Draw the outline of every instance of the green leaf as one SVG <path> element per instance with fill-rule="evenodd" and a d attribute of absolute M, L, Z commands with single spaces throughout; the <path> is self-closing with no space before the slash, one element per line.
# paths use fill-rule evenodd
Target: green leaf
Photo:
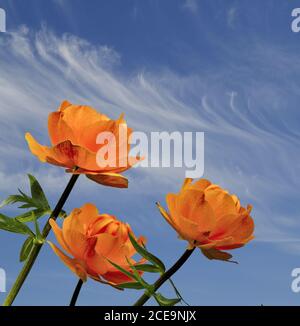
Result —
<path fill-rule="evenodd" d="M 19 193 L 21 194 L 21 197 L 19 201 L 20 202 L 26 203 L 23 205 L 19 207 L 21 208 L 28 208 L 33 207 L 37 207 L 39 206 L 35 203 L 34 202 L 33 198 L 32 198 L 27 195 L 21 190 L 18 188 Z"/>
<path fill-rule="evenodd" d="M 30 229 L 29 227 L 24 224 L 13 218 L 8 217 L 2 214 L 0 214 L 0 229 L 15 233 L 23 234 L 27 234 L 31 236 L 34 236 L 34 234 Z"/>
<path fill-rule="evenodd" d="M 0 208 L 1 208 L 7 205 L 17 203 L 15 202 L 19 202 L 21 201 L 23 197 L 19 195 L 10 195 L 7 199 L 3 200 L 1 204 L 0 203 Z"/>
<path fill-rule="evenodd" d="M 170 278 L 169 277 L 169 282 L 173 288 L 179 300 L 186 304 L 188 307 L 189 305 L 182 296 L 181 294 L 175 285 L 172 279 Z"/>
<path fill-rule="evenodd" d="M 108 260 L 110 263 L 111 264 L 117 269 L 130 278 L 132 278 L 136 280 L 138 282 L 140 281 L 139 278 L 135 277 L 137 276 L 129 272 L 120 266 L 109 260 Z"/>
<path fill-rule="evenodd" d="M 35 226 L 36 236 L 37 240 L 43 240 L 43 237 L 41 233 L 39 225 L 37 219 L 37 217 L 32 213 L 34 221 Z"/>
<path fill-rule="evenodd" d="M 180 302 L 180 299 L 176 298 L 177 299 L 169 299 L 165 297 L 161 294 L 160 293 L 156 293 L 155 295 L 154 293 L 154 296 L 156 300 L 160 306 L 173 306 Z"/>
<path fill-rule="evenodd" d="M 135 267 L 126 256 L 126 261 L 127 259 L 128 264 L 131 268 L 136 279 L 138 279 L 138 282 L 146 289 L 148 289 L 150 286 L 147 282 L 143 280 L 143 279 Z"/>
<path fill-rule="evenodd" d="M 30 183 L 31 195 L 34 200 L 35 201 L 41 204 L 39 206 L 45 209 L 50 209 L 50 207 L 48 203 L 48 201 L 42 188 L 39 183 L 35 177 L 29 174 L 28 175 Z"/>
<path fill-rule="evenodd" d="M 21 262 L 25 261 L 28 257 L 33 247 L 34 241 L 34 237 L 31 236 L 27 238 L 22 247 L 20 254 L 20 262 Z"/>
<path fill-rule="evenodd" d="M 20 194 L 11 195 L 0 204 L 0 208 L 9 204 L 20 203 L 22 204 L 18 207 L 23 209 L 34 208 L 45 211 L 45 212 L 50 210 L 50 207 L 46 197 L 42 188 L 34 176 L 30 175 L 28 175 L 29 180 L 30 184 L 31 193 L 31 197 L 24 193 L 22 190 L 18 189 L 19 193 Z"/>
<path fill-rule="evenodd" d="M 68 215 L 66 211 L 65 210 L 61 210 L 58 216 L 59 217 L 65 219 Z"/>
<path fill-rule="evenodd" d="M 235 261 L 230 260 L 232 257 L 232 255 L 226 252 L 221 251 L 214 248 L 210 248 L 212 249 L 201 249 L 202 253 L 210 260 L 220 260 L 232 263 L 239 264 Z"/>
<path fill-rule="evenodd" d="M 144 286 L 141 284 L 137 282 L 127 282 L 129 283 L 118 284 L 118 287 L 124 289 L 138 289 L 136 290 L 144 289 Z"/>
<path fill-rule="evenodd" d="M 31 197 L 24 193 L 22 190 L 18 189 L 19 193 L 15 195 L 11 195 L 0 204 L 0 208 L 4 206 L 9 204 L 20 203 L 19 208 L 24 209 L 32 209 L 28 211 L 15 217 L 18 222 L 25 223 L 29 222 L 34 221 L 35 218 L 39 218 L 46 215 L 51 213 L 51 209 L 49 205 L 46 197 L 42 188 L 38 182 L 35 177 L 29 174 L 28 176 L 30 184 L 31 193 Z M 3 224 L 1 228 L 4 228 Z"/>
<path fill-rule="evenodd" d="M 140 255 L 146 259 L 151 262 L 160 269 L 161 272 L 165 272 L 166 269 L 164 263 L 158 258 L 146 250 L 145 248 L 138 244 L 133 235 L 129 233 L 129 237 L 131 242 L 133 246 Z"/>
<path fill-rule="evenodd" d="M 29 222 L 34 221 L 34 218 L 39 218 L 50 213 L 50 210 L 36 209 L 35 210 L 31 210 L 23 214 L 21 214 L 15 217 L 19 222 L 25 223 Z"/>
<path fill-rule="evenodd" d="M 159 268 L 156 266 L 148 264 L 138 264 L 140 265 L 135 265 L 136 270 L 152 273 L 159 273 L 161 272 L 160 268 Z"/>

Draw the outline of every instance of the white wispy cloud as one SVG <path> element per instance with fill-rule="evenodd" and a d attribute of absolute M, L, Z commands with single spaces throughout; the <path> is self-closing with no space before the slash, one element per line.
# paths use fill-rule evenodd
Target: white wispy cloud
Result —
<path fill-rule="evenodd" d="M 251 202 L 254 206 L 253 214 L 257 227 L 257 236 L 259 240 L 277 242 L 288 239 L 294 241 L 300 226 L 289 223 L 297 218 L 293 212 L 284 214 L 277 206 L 297 202 L 297 193 L 290 190 L 299 188 L 299 149 L 299 132 L 296 127 L 285 129 L 276 125 L 288 125 L 294 114 L 284 103 L 282 107 L 278 105 L 283 99 L 287 99 L 287 89 L 270 80 L 268 74 L 258 81 L 251 68 L 259 66 L 266 70 L 274 68 L 294 72 L 294 63 L 300 59 L 293 57 L 292 65 L 287 58 L 283 59 L 276 49 L 271 49 L 273 62 L 266 63 L 268 53 L 256 46 L 251 55 L 252 65 L 242 70 L 231 69 L 240 87 L 233 89 L 227 88 L 223 78 L 228 73 L 226 69 L 210 75 L 199 75 L 180 76 L 171 71 L 150 71 L 129 75 L 122 73 L 121 55 L 106 45 L 97 46 L 72 35 L 56 35 L 44 27 L 37 33 L 23 26 L 19 30 L 10 33 L 0 40 L 0 114 L 1 124 L 0 137 L 1 145 L 0 150 L 1 160 L 0 171 L 1 197 L 6 195 L 19 185 L 22 173 L 34 170 L 52 195 L 64 171 L 49 169 L 48 177 L 44 176 L 45 166 L 41 167 L 29 153 L 23 138 L 26 131 L 30 131 L 43 143 L 47 143 L 46 121 L 48 113 L 54 110 L 62 100 L 67 99 L 73 102 L 89 104 L 114 118 L 124 111 L 129 124 L 137 130 L 146 131 L 206 131 L 205 176 L 239 194 L 244 204 Z M 153 199 L 153 188 L 158 200 L 163 200 L 163 194 L 168 191 L 177 191 L 184 175 L 184 169 L 140 169 L 132 172 L 132 182 L 128 193 L 140 196 L 141 201 Z M 93 192 L 88 183 L 84 183 L 84 197 Z M 293 92 L 297 92 L 300 86 L 293 84 Z M 147 217 L 152 214 L 145 213 L 144 222 L 149 224 Z M 290 222 L 282 223 L 283 216 Z"/>
<path fill-rule="evenodd" d="M 228 9 L 227 14 L 227 23 L 229 27 L 233 28 L 237 17 L 237 9 L 236 7 L 232 7 Z"/>
<path fill-rule="evenodd" d="M 198 0 L 184 0 L 182 7 L 190 12 L 194 14 L 198 13 L 199 6 L 198 5 Z"/>

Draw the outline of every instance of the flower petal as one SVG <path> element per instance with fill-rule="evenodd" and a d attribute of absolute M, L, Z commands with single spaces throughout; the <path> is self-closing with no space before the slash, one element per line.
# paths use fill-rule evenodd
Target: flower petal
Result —
<path fill-rule="evenodd" d="M 63 234 L 62 230 L 57 224 L 55 220 L 51 218 L 49 221 L 49 223 L 54 233 L 57 240 L 62 247 L 67 253 L 71 254 L 71 252 L 63 237 Z"/>
<path fill-rule="evenodd" d="M 74 105 L 69 105 L 61 110 L 63 114 L 62 118 L 69 127 L 78 138 L 78 141 L 82 134 L 87 131 L 90 126 L 98 122 L 111 120 L 107 116 L 98 112 L 93 108 L 88 106 Z"/>
<path fill-rule="evenodd" d="M 179 197 L 177 199 L 177 208 L 181 215 L 197 224 L 198 231 L 202 233 L 210 232 L 214 229 L 216 222 L 215 213 L 208 201 L 206 201 L 203 190 L 196 190 L 194 187 L 193 189 L 187 188 L 184 192 L 180 193 Z"/>
<path fill-rule="evenodd" d="M 87 177 L 92 180 L 99 184 L 106 185 L 104 186 L 109 186 L 119 188 L 128 188 L 128 179 L 125 177 L 119 174 L 113 173 L 103 173 L 99 174 L 86 174 Z"/>
<path fill-rule="evenodd" d="M 33 154 L 38 157 L 40 161 L 45 162 L 46 162 L 47 156 L 49 149 L 48 147 L 41 145 L 40 145 L 30 133 L 26 133 L 25 136 L 25 138 L 28 144 L 29 148 L 32 153 Z"/>
<path fill-rule="evenodd" d="M 178 214 L 178 212 L 176 209 L 176 200 L 178 196 L 174 194 L 167 194 L 167 203 L 171 214 L 169 214 L 162 208 L 160 204 L 158 204 L 158 208 L 163 216 L 167 221 L 177 232 L 181 237 L 183 239 L 188 240 L 192 244 L 197 241 L 202 242 L 207 237 L 203 233 L 207 232 L 201 229 L 202 225 L 198 225 L 196 222 L 186 218 L 183 216 Z"/>
<path fill-rule="evenodd" d="M 62 118 L 63 113 L 58 111 L 59 112 L 54 112 L 49 115 L 48 120 L 48 130 L 51 142 L 54 147 L 56 145 L 67 140 L 71 141 L 73 144 L 77 144 L 77 140 L 72 130 L 65 122 Z"/>
<path fill-rule="evenodd" d="M 85 131 L 80 133 L 79 143 L 84 147 L 88 148 L 89 150 L 93 152 L 97 152 L 103 145 L 104 144 L 97 144 L 97 139 L 99 134 L 103 132 L 105 132 L 107 136 L 110 131 L 111 135 L 110 140 L 112 136 L 113 137 L 115 137 L 115 142 L 109 142 L 112 144 L 116 144 L 116 136 L 112 131 L 116 123 L 114 120 L 105 120 L 101 121 L 97 121 L 88 127 L 88 132 Z M 113 150 L 117 150 L 118 146 Z"/>
<path fill-rule="evenodd" d="M 80 262 L 76 260 L 71 258 L 66 255 L 57 247 L 52 243 L 49 240 L 48 242 L 49 244 L 57 256 L 64 262 L 66 266 L 70 268 L 70 270 L 74 273 L 84 282 L 86 282 L 87 278 L 87 273 L 85 269 Z"/>
<path fill-rule="evenodd" d="M 214 229 L 211 233 L 209 237 L 211 240 L 215 240 L 224 238 L 231 235 L 233 231 L 234 231 L 238 228 L 240 224 L 240 220 L 238 215 L 236 214 L 230 214 L 222 216 L 222 218 L 218 220 L 216 225 Z"/>
<path fill-rule="evenodd" d="M 249 241 L 248 239 L 253 237 L 252 235 L 254 231 L 254 222 L 251 216 L 249 215 L 245 215 L 247 216 L 243 216 L 239 217 L 238 225 L 235 229 L 231 234 L 231 235 L 235 240 L 238 243 L 244 243 Z"/>
<path fill-rule="evenodd" d="M 216 189 L 209 187 L 205 190 L 205 199 L 209 202 L 210 206 L 214 209 L 215 215 L 217 220 L 221 218 L 225 215 L 235 214 L 238 212 L 234 201 L 231 195 L 230 195 L 225 191 L 221 189 L 217 188 Z"/>
<path fill-rule="evenodd" d="M 88 242 L 84 230 L 84 226 L 81 220 L 81 215 L 82 209 L 74 209 L 68 217 L 64 219 L 63 226 L 63 236 L 65 241 L 67 245 L 70 249 L 73 256 L 78 259 L 84 259 L 86 251 L 88 248 Z"/>
<path fill-rule="evenodd" d="M 67 107 L 72 106 L 72 105 L 69 101 L 65 100 L 61 103 L 61 104 L 58 110 L 59 111 L 64 111 Z"/>
<path fill-rule="evenodd" d="M 106 258 L 110 258 L 108 259 L 113 260 L 113 257 L 111 257 L 111 252 L 113 252 L 113 251 L 118 244 L 118 237 L 112 235 L 107 233 L 103 233 L 96 236 L 95 237 L 97 240 L 97 242 L 95 246 L 95 250 L 98 255 L 101 255 L 105 257 Z"/>
<path fill-rule="evenodd" d="M 75 166 L 82 168 L 86 170 L 95 170 L 99 169 L 96 159 L 96 154 L 91 152 L 83 147 L 77 145 L 73 145 L 70 141 L 65 141 L 58 144 L 53 148 L 53 153 L 52 157 L 56 160 L 63 163 L 65 167 L 74 168 Z"/>
<path fill-rule="evenodd" d="M 205 189 L 211 185 L 211 182 L 209 180 L 205 179 L 201 179 L 192 184 L 188 184 L 190 185 L 186 188 L 192 189 L 196 189 L 204 191 Z"/>
<path fill-rule="evenodd" d="M 126 275 L 119 271 L 115 271 L 113 272 L 107 272 L 106 274 L 102 275 L 104 279 L 105 279 L 108 281 L 113 283 L 114 284 L 120 284 L 129 282 L 133 282 L 135 280 L 132 278 L 130 278 Z"/>
<path fill-rule="evenodd" d="M 161 214 L 170 225 L 174 228 L 175 228 L 175 226 L 172 218 L 167 212 L 160 204 L 161 203 L 157 203 L 157 206 Z"/>
<path fill-rule="evenodd" d="M 107 260 L 107 259 L 100 255 L 96 254 L 86 257 L 86 263 L 88 267 L 93 273 L 101 276 L 107 272 L 110 266 L 109 267 L 110 263 Z"/>
<path fill-rule="evenodd" d="M 92 224 L 90 224 L 88 235 L 92 237 L 100 233 L 106 229 L 109 224 L 114 222 L 116 221 L 115 217 L 112 216 L 108 214 L 102 214 L 98 216 Z"/>
<path fill-rule="evenodd" d="M 232 257 L 232 255 L 226 252 L 224 252 L 217 250 L 213 248 L 209 249 L 201 249 L 202 252 L 208 259 L 213 260 L 220 260 L 227 261 L 231 259 Z"/>
<path fill-rule="evenodd" d="M 177 207 L 177 201 L 178 195 L 170 193 L 166 195 L 166 200 L 167 206 L 169 210 L 170 214 L 169 215 L 170 218 L 175 224 L 178 219 L 179 213 Z"/>
<path fill-rule="evenodd" d="M 190 185 L 193 180 L 192 178 L 185 178 L 185 179 L 181 188 L 181 190 L 182 192 L 185 188 L 186 190 L 186 187 Z"/>
<path fill-rule="evenodd" d="M 99 212 L 97 208 L 94 204 L 90 203 L 86 203 L 80 208 L 81 212 L 80 215 L 81 231 L 79 231 L 83 234 L 85 234 L 88 232 L 90 225 L 95 222 L 98 218 L 99 216 Z"/>

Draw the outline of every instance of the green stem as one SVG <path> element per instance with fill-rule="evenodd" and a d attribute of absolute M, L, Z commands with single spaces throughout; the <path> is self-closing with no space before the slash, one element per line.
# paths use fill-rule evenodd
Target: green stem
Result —
<path fill-rule="evenodd" d="M 170 278 L 169 277 L 169 281 L 175 292 L 178 298 L 179 299 L 188 306 L 190 305 L 184 300 L 184 299 L 179 291 L 176 287 L 172 279 Z"/>
<path fill-rule="evenodd" d="M 154 284 L 154 288 L 153 289 L 154 293 L 169 279 L 177 272 L 188 259 L 191 255 L 195 249 L 194 247 L 193 249 L 189 249 L 184 252 L 184 253 L 171 268 L 164 273 Z M 143 295 L 139 298 L 133 306 L 142 306 L 150 299 L 151 295 L 148 291 L 145 291 Z"/>
<path fill-rule="evenodd" d="M 2 306 L 11 306 L 19 292 L 29 273 L 44 243 L 36 243 L 33 248 L 30 254 L 17 278 L 5 300 Z M 42 232 L 42 239 L 46 239 L 51 229 L 49 222 L 50 218 L 56 220 L 63 207 L 71 192 L 79 176 L 78 174 L 73 174 L 71 178 L 59 200 L 57 204 L 49 218 Z"/>
<path fill-rule="evenodd" d="M 68 306 L 76 306 L 76 304 L 78 297 L 80 293 L 81 287 L 82 289 L 83 282 L 80 278 L 79 280 L 74 291 L 73 295 L 71 299 L 70 305 Z"/>

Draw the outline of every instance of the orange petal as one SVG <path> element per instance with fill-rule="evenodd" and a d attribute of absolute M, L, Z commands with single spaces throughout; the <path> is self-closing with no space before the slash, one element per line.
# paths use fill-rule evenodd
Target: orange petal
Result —
<path fill-rule="evenodd" d="M 48 120 L 48 130 L 51 142 L 54 146 L 58 144 L 67 140 L 71 141 L 73 144 L 77 144 L 77 140 L 73 133 L 71 129 L 65 122 L 61 117 L 63 115 L 62 112 L 54 112 L 49 115 Z"/>
<path fill-rule="evenodd" d="M 61 228 L 59 228 L 59 227 L 54 219 L 51 218 L 49 221 L 49 223 L 55 235 L 57 240 L 62 247 L 67 253 L 71 254 L 71 252 L 63 237 L 63 233 Z"/>
<path fill-rule="evenodd" d="M 81 230 L 79 231 L 83 234 L 86 234 L 89 228 L 97 219 L 99 215 L 99 212 L 97 208 L 94 204 L 90 203 L 85 203 L 80 209 L 80 215 L 79 217 L 81 225 Z"/>
<path fill-rule="evenodd" d="M 54 149 L 46 146 L 40 145 L 34 138 L 34 137 L 30 135 L 32 134 L 26 133 L 25 138 L 28 143 L 30 149 L 33 154 L 38 157 L 40 161 L 45 162 L 47 162 L 54 165 L 61 166 L 72 166 L 72 162 L 67 163 L 65 157 L 58 157 L 54 151 Z"/>
<path fill-rule="evenodd" d="M 177 201 L 176 210 L 178 211 L 184 216 L 187 218 L 192 207 L 193 206 L 199 203 L 202 204 L 205 200 L 203 191 L 195 189 L 186 189 L 186 190 L 179 193 L 180 194 L 176 196 L 176 203 Z"/>
<path fill-rule="evenodd" d="M 90 224 L 89 236 L 93 236 L 97 234 L 98 234 L 111 223 L 115 221 L 115 218 L 112 216 L 108 214 L 102 214 L 98 216 L 93 223 L 94 224 Z"/>
<path fill-rule="evenodd" d="M 189 220 L 182 216 L 178 216 L 176 220 L 176 222 L 172 223 L 173 222 L 170 223 L 180 236 L 181 238 L 193 243 L 200 238 L 202 238 L 202 234 L 200 230 L 199 232 L 198 225 L 194 222 L 190 220 Z"/>
<path fill-rule="evenodd" d="M 214 248 L 220 250 L 220 249 L 226 247 L 235 245 L 234 244 L 234 238 L 231 236 L 229 236 L 218 240 L 214 240 Z"/>
<path fill-rule="evenodd" d="M 210 249 L 215 247 L 215 243 L 216 242 L 212 241 L 204 244 L 198 244 L 197 247 L 204 250 Z"/>
<path fill-rule="evenodd" d="M 48 242 L 49 244 L 58 257 L 64 262 L 66 266 L 70 268 L 70 270 L 74 273 L 84 282 L 86 282 L 87 278 L 87 274 L 85 269 L 80 262 L 75 260 L 76 259 L 72 259 L 66 255 L 57 247 L 52 243 L 49 240 Z"/>
<path fill-rule="evenodd" d="M 128 179 L 125 177 L 119 174 L 113 173 L 103 173 L 99 174 L 87 174 L 86 176 L 97 183 L 107 186 L 109 186 L 119 188 L 128 188 Z"/>
<path fill-rule="evenodd" d="M 237 243 L 243 243 L 248 242 L 253 238 L 254 226 L 254 222 L 250 215 L 245 215 L 247 216 L 240 216 L 238 222 L 239 224 L 231 234 L 231 235 Z M 249 240 L 247 239 L 252 238 Z"/>
<path fill-rule="evenodd" d="M 98 255 L 101 255 L 107 258 L 109 257 L 110 260 L 113 260 L 113 257 L 111 257 L 111 251 L 112 253 L 118 243 L 118 237 L 112 235 L 107 233 L 103 233 L 96 236 L 95 237 L 97 240 L 96 247 L 95 245 L 95 250 Z"/>
<path fill-rule="evenodd" d="M 107 260 L 107 259 L 100 255 L 96 254 L 86 257 L 86 263 L 89 269 L 94 273 L 101 276 L 107 272 L 110 266 L 109 267 L 110 263 Z"/>
<path fill-rule="evenodd" d="M 190 185 L 193 180 L 192 178 L 185 178 L 185 179 L 181 188 L 181 191 L 185 189 L 186 187 Z"/>
<path fill-rule="evenodd" d="M 188 188 L 180 194 L 177 200 L 177 208 L 182 215 L 189 220 L 190 220 L 197 224 L 198 228 L 198 231 L 204 233 L 212 231 L 214 229 L 216 222 L 215 214 L 210 204 L 205 199 L 204 192 L 200 190 L 192 189 Z"/>
<path fill-rule="evenodd" d="M 132 248 L 130 244 L 125 244 L 120 241 L 116 241 L 116 245 L 115 246 L 109 254 L 108 259 L 122 267 L 126 268 L 128 267 L 128 263 L 127 259 L 131 259 L 132 253 Z M 116 270 L 115 266 L 110 265 L 108 270 L 112 271 Z"/>
<path fill-rule="evenodd" d="M 235 244 L 222 245 L 218 245 L 216 249 L 221 250 L 231 250 L 243 247 L 246 244 L 244 243 L 233 243 Z"/>
<path fill-rule="evenodd" d="M 236 206 L 237 210 L 238 211 L 239 211 L 241 206 L 240 203 L 239 199 L 236 195 L 232 195 L 232 198 Z"/>
<path fill-rule="evenodd" d="M 178 230 L 179 235 L 184 239 L 188 240 L 189 242 L 193 243 L 196 241 L 201 242 L 206 238 L 203 233 L 205 233 L 198 224 L 182 216 L 178 219 L 178 223 L 176 223 L 176 227 Z"/>
<path fill-rule="evenodd" d="M 69 101 L 66 100 L 62 102 L 58 110 L 58 111 L 62 111 L 66 109 L 68 107 L 72 105 Z"/>
<path fill-rule="evenodd" d="M 199 228 L 198 224 L 176 213 L 176 217 L 174 219 L 174 215 L 171 215 L 166 212 L 160 204 L 157 204 L 158 207 L 161 213 L 166 220 L 177 232 L 181 237 L 183 239 L 188 241 L 193 244 L 196 241 L 203 241 L 203 234 L 201 230 Z M 167 194 L 167 199 L 169 210 L 171 207 L 173 212 L 176 204 L 175 201 L 177 195 L 171 194 Z"/>
<path fill-rule="evenodd" d="M 63 165 L 70 168 L 79 167 L 86 170 L 98 170 L 99 168 L 97 164 L 96 158 L 96 154 L 91 152 L 88 150 L 80 146 L 74 145 L 69 141 L 65 141 L 56 145 L 53 149 L 53 153 L 52 157 L 56 160 L 65 164 Z"/>
<path fill-rule="evenodd" d="M 30 133 L 26 133 L 25 136 L 26 141 L 27 141 L 29 148 L 32 153 L 33 154 L 38 157 L 40 161 L 45 162 L 46 162 L 47 155 L 49 150 L 49 148 L 45 146 L 39 144 L 35 139 Z"/>
<path fill-rule="evenodd" d="M 141 158 L 142 157 L 135 158 L 129 157 L 129 160 L 132 160 L 132 165 L 129 161 L 126 166 L 118 166 L 116 161 L 116 167 L 112 166 L 100 167 L 97 164 L 97 168 L 92 169 L 78 168 L 78 166 L 75 172 L 73 167 L 66 170 L 67 173 L 80 174 L 87 174 L 94 175 L 111 173 L 118 174 L 124 172 L 129 169 L 134 165 L 144 159 L 143 157 Z"/>
<path fill-rule="evenodd" d="M 166 195 L 166 202 L 170 213 L 169 216 L 171 220 L 172 220 L 175 224 L 178 219 L 179 213 L 177 205 L 177 202 L 178 196 L 179 195 L 170 193 Z"/>
<path fill-rule="evenodd" d="M 166 220 L 168 223 L 172 225 L 173 223 L 172 224 L 172 219 L 170 215 L 167 212 L 161 205 L 161 204 L 157 202 L 156 204 L 161 214 Z"/>
<path fill-rule="evenodd" d="M 211 240 L 215 240 L 224 238 L 231 235 L 239 226 L 240 224 L 240 220 L 238 215 L 236 214 L 230 214 L 223 216 L 218 220 L 216 225 L 214 229 L 211 233 L 209 237 Z"/>
<path fill-rule="evenodd" d="M 91 107 L 87 106 L 73 105 L 69 105 L 63 109 L 63 119 L 73 132 L 73 134 L 77 137 L 78 141 L 81 137 L 81 135 L 87 131 L 89 127 L 97 122 L 106 121 L 110 119 L 107 116 L 98 112 Z"/>
<path fill-rule="evenodd" d="M 97 144 L 97 138 L 100 133 L 105 132 L 111 132 L 111 137 L 115 137 L 111 130 L 112 130 L 115 124 L 115 120 L 104 120 L 102 121 L 98 121 L 94 123 L 88 127 L 88 132 L 85 131 L 80 133 L 79 137 L 79 142 L 82 146 L 87 148 L 91 151 L 93 152 L 97 152 L 103 145 L 104 144 Z"/>
<path fill-rule="evenodd" d="M 81 209 L 74 209 L 68 217 L 64 219 L 63 226 L 63 236 L 65 241 L 67 245 L 70 249 L 73 256 L 78 259 L 84 259 L 86 251 L 88 248 L 88 240 L 86 235 L 84 231 L 84 226 L 81 220 Z"/>
<path fill-rule="evenodd" d="M 196 189 L 204 191 L 205 189 L 211 185 L 211 182 L 209 180 L 205 179 L 201 179 L 192 184 L 190 184 L 188 188 L 191 189 Z"/>
<path fill-rule="evenodd" d="M 130 278 L 121 272 L 119 271 L 115 271 L 113 272 L 107 272 L 106 274 L 102 275 L 104 279 L 105 279 L 108 281 L 113 283 L 114 284 L 120 284 L 129 282 L 133 282 L 135 280 L 132 278 Z"/>
<path fill-rule="evenodd" d="M 217 220 L 223 216 L 226 215 L 235 214 L 238 212 L 234 201 L 231 195 L 224 191 L 219 189 L 213 189 L 209 187 L 205 192 L 205 198 L 213 209 Z"/>

